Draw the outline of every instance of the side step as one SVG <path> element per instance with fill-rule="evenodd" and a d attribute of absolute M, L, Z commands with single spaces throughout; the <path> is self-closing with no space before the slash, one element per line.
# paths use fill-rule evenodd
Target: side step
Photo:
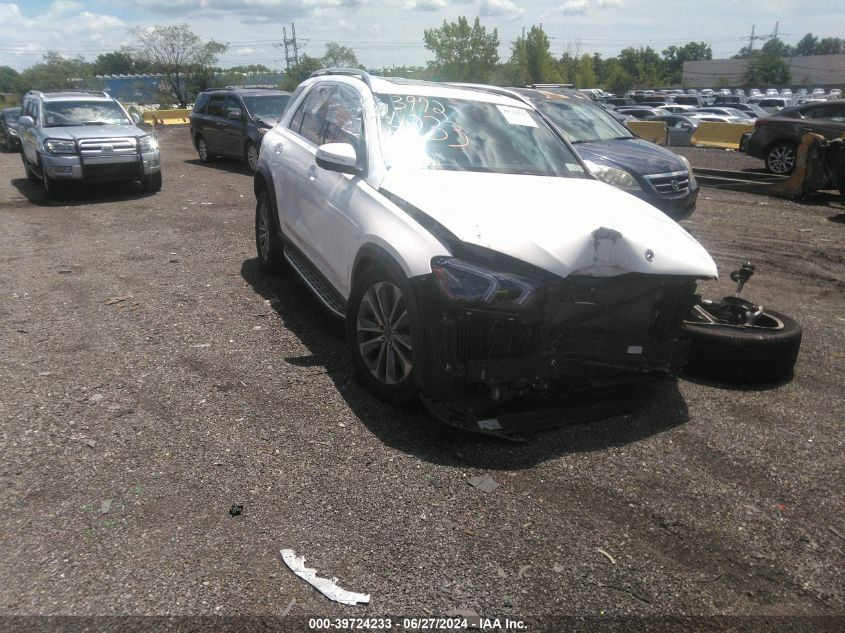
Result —
<path fill-rule="evenodd" d="M 346 302 L 306 258 L 294 249 L 285 244 L 283 253 L 287 261 L 308 287 L 331 313 L 341 318 L 345 318 Z"/>

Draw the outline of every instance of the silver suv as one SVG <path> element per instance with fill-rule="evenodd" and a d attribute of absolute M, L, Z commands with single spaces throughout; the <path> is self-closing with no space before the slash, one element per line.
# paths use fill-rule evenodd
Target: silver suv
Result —
<path fill-rule="evenodd" d="M 565 139 L 528 104 L 512 96 L 440 84 L 374 77 L 360 71 L 325 69 L 300 84 L 279 124 L 264 135 L 254 182 L 256 197 L 255 231 L 259 266 L 268 272 L 291 267 L 331 312 L 346 320 L 347 344 L 353 367 L 363 384 L 387 401 L 402 403 L 421 398 L 440 419 L 478 431 L 495 432 L 489 411 L 500 404 L 530 393 L 554 394 L 575 386 L 604 386 L 653 378 L 679 370 L 687 350 L 676 335 L 694 299 L 696 280 L 716 278 L 716 264 L 685 230 L 648 203 L 594 178 Z"/>
<path fill-rule="evenodd" d="M 103 92 L 72 91 L 56 92 L 29 91 L 24 97 L 19 122 L 22 161 L 28 178 L 33 182 L 41 182 L 48 197 L 57 197 L 63 184 L 85 181 L 140 181 L 147 193 L 160 191 L 162 182 L 159 150 L 156 139 L 139 128 L 140 118 L 135 115 L 131 117 L 120 103 Z"/>

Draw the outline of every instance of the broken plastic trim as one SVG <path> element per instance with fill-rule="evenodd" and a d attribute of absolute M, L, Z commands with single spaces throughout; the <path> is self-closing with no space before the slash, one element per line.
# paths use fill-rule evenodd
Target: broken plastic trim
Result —
<path fill-rule="evenodd" d="M 370 595 L 348 591 L 337 586 L 337 578 L 329 579 L 318 577 L 316 569 L 305 567 L 305 557 L 297 557 L 293 549 L 281 549 L 280 553 L 284 562 L 294 573 L 316 589 L 326 597 L 334 601 L 351 606 L 370 603 Z"/>

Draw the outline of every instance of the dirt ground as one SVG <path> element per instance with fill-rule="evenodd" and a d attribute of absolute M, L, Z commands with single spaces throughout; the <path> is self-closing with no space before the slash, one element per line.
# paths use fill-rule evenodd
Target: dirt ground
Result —
<path fill-rule="evenodd" d="M 758 267 L 745 295 L 796 318 L 805 334 L 793 381 L 756 389 L 728 389 L 683 378 L 651 387 L 644 406 L 620 416 L 543 433 L 524 444 L 504 443 L 441 427 L 421 408 L 399 410 L 375 400 L 352 381 L 340 327 L 294 277 L 268 278 L 258 272 L 254 253 L 252 178 L 238 162 L 199 163 L 183 127 L 161 131 L 164 189 L 151 197 L 119 185 L 82 190 L 55 204 L 25 178 L 18 154 L 0 154 L 0 436 L 4 509 L 0 523 L 0 616 L 261 616 L 273 620 L 287 614 L 305 631 L 308 616 L 355 617 L 398 616 L 443 616 L 456 608 L 524 622 L 528 630 L 562 631 L 563 616 L 599 623 L 658 622 L 667 615 L 684 617 L 761 628 L 764 616 L 821 631 L 844 626 L 845 517 L 843 513 L 843 414 L 845 410 L 845 208 L 830 197 L 799 202 L 703 187 L 697 211 L 684 225 L 713 254 L 722 277 L 702 288 L 707 297 L 732 293 L 729 272 L 748 259 Z M 336 576 L 341 587 L 371 594 L 370 606 L 346 607 L 329 601 L 287 570 L 278 553 L 291 547 L 323 576 Z M 749 159 L 729 152 L 685 149 L 693 165 L 729 167 Z M 500 485 L 487 495 L 466 481 L 487 474 Z M 242 516 L 229 516 L 232 504 L 243 504 Z"/>

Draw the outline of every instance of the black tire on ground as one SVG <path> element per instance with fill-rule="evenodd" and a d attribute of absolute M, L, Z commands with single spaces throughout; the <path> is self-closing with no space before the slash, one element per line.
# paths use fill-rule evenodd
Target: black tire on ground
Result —
<path fill-rule="evenodd" d="M 407 406 L 418 402 L 418 388 L 413 375 L 413 348 L 418 346 L 418 338 L 411 329 L 411 325 L 418 322 L 410 313 L 413 309 L 413 302 L 406 302 L 404 297 L 410 297 L 410 287 L 406 279 L 390 273 L 378 266 L 370 266 L 354 282 L 347 306 L 346 317 L 346 341 L 356 379 L 367 389 L 384 401 L 400 406 Z M 374 340 L 380 336 L 379 332 L 361 329 L 363 323 L 377 330 L 379 323 L 371 309 L 373 293 L 379 290 L 388 304 L 397 299 L 392 322 L 382 327 L 391 332 L 389 345 L 385 347 L 383 364 L 381 360 L 381 352 L 374 349 L 369 353 L 362 352 L 362 343 L 365 350 L 369 347 L 378 348 L 383 345 Z M 389 368 L 393 369 L 393 376 L 402 375 L 401 379 L 391 384 L 388 376 Z M 375 373 L 384 368 L 383 379 L 371 372 L 372 362 L 376 363 Z M 404 368 L 403 357 L 410 362 L 410 369 L 403 374 Z M 403 311 L 407 311 L 403 320 Z"/>
<path fill-rule="evenodd" d="M 244 151 L 244 159 L 250 171 L 254 173 L 257 167 L 260 147 L 251 141 L 246 144 Z"/>
<path fill-rule="evenodd" d="M 255 219 L 255 236 L 257 257 L 260 269 L 265 273 L 278 274 L 285 270 L 286 264 L 283 254 L 283 246 L 276 218 L 276 210 L 267 189 L 260 189 L 257 196 Z"/>
<path fill-rule="evenodd" d="M 214 156 L 210 153 L 206 142 L 202 135 L 197 135 L 196 140 L 196 145 L 199 157 L 202 162 L 207 163 L 214 161 Z"/>
<path fill-rule="evenodd" d="M 144 176 L 142 182 L 144 193 L 155 193 L 160 191 L 162 187 L 162 173 L 160 171 Z"/>
<path fill-rule="evenodd" d="M 798 354 L 802 336 L 802 328 L 792 318 L 771 310 L 765 310 L 764 314 L 773 317 L 782 323 L 783 328 L 777 329 L 738 327 L 719 324 L 704 324 L 684 322 L 681 337 L 690 341 L 688 360 L 684 372 L 690 376 L 727 384 L 755 384 L 780 382 L 791 378 Z"/>
<path fill-rule="evenodd" d="M 766 168 L 769 172 L 781 175 L 790 175 L 794 170 L 796 165 L 797 153 L 797 148 L 795 144 L 785 141 L 778 141 L 771 145 L 766 152 L 765 160 Z"/>
<path fill-rule="evenodd" d="M 48 175 L 45 168 L 42 165 L 41 177 L 42 185 L 47 199 L 54 200 L 61 198 L 66 191 L 64 183 L 59 183 Z"/>
<path fill-rule="evenodd" d="M 22 161 L 25 171 L 27 178 L 31 183 L 40 183 L 40 180 L 37 176 L 32 170 L 26 157 L 22 150 L 21 155 Z"/>

